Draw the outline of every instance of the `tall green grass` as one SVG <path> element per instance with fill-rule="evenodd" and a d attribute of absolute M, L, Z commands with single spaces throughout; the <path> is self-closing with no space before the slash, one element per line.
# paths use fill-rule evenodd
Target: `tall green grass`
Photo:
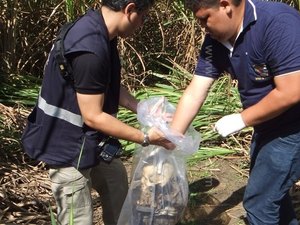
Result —
<path fill-rule="evenodd" d="M 195 155 L 190 158 L 190 160 L 199 160 L 214 156 L 234 153 L 235 149 L 240 149 L 242 144 L 237 140 L 234 141 L 229 138 L 232 144 L 230 149 L 228 147 L 221 147 L 222 142 L 224 141 L 213 129 L 213 125 L 217 120 L 223 116 L 241 110 L 241 105 L 237 89 L 228 76 L 224 76 L 215 82 L 204 104 L 192 124 L 196 130 L 200 132 L 202 139 L 201 145 L 199 150 Z M 169 75 L 165 78 L 173 83 L 172 85 L 162 84 L 158 84 L 153 87 L 146 87 L 136 92 L 135 95 L 138 99 L 146 99 L 155 96 L 165 96 L 168 100 L 168 101 L 176 106 L 182 94 L 182 90 L 176 87 L 176 84 L 181 83 L 181 78 L 186 72 L 182 73 L 178 70 L 176 70 L 176 76 Z M 135 115 L 125 109 L 121 109 L 119 115 L 119 119 L 137 127 L 139 126 Z M 121 141 L 125 147 L 125 154 L 130 155 L 135 151 L 135 145 L 126 141 Z M 252 132 L 250 130 L 245 130 L 245 135 Z M 188 77 L 192 76 L 190 73 Z"/>
<path fill-rule="evenodd" d="M 228 76 L 224 76 L 214 84 L 204 104 L 192 124 L 201 134 L 202 140 L 201 146 L 206 148 L 217 149 L 219 148 L 223 141 L 217 133 L 213 131 L 212 126 L 217 120 L 223 116 L 240 110 L 241 106 L 237 89 L 235 85 Z M 176 106 L 181 96 L 185 86 L 182 81 L 187 85 L 192 76 L 192 75 L 175 63 L 170 74 L 161 74 L 153 72 L 153 76 L 163 80 L 165 84 L 159 83 L 151 87 L 147 86 L 132 93 L 139 99 L 146 99 L 153 96 L 166 96 L 169 102 Z M 33 84 L 31 80 L 23 83 L 22 88 L 18 87 L 4 86 L 0 93 L 0 100 L 2 92 L 2 101 L 4 101 L 8 104 L 13 104 L 17 103 L 31 107 L 35 104 L 40 86 L 40 82 L 36 81 Z M 139 127 L 136 117 L 136 115 L 121 107 L 118 116 L 118 118 L 122 121 L 134 127 Z M 227 145 L 238 149 L 245 145 L 241 139 L 252 132 L 249 128 L 241 132 L 241 136 L 236 139 L 229 138 L 226 140 L 231 142 Z M 131 155 L 135 148 L 135 144 L 127 141 L 122 141 L 126 155 Z M 203 158 L 207 157 L 206 154 L 203 150 Z M 217 151 L 214 152 L 218 155 Z M 197 157 L 199 159 L 199 153 Z"/>
<path fill-rule="evenodd" d="M 67 21 L 71 21 L 78 17 L 78 16 L 82 14 L 90 7 L 96 3 L 97 3 L 97 0 L 64 0 L 66 9 L 65 12 Z"/>
<path fill-rule="evenodd" d="M 41 83 L 41 79 L 29 75 L 24 78 L 22 76 L 14 74 L 10 76 L 10 79 L 6 79 L 1 82 L 0 97 L 0 103 L 13 106 L 17 104 L 30 107 L 34 105 L 36 101 Z"/>

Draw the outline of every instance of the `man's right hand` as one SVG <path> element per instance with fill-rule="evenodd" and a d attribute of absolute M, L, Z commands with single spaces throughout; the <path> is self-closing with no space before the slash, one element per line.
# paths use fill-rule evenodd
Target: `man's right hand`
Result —
<path fill-rule="evenodd" d="M 161 146 L 168 150 L 172 150 L 175 149 L 176 145 L 172 143 L 172 142 L 167 139 L 166 138 L 162 132 L 158 129 L 154 127 L 152 127 L 148 132 L 149 140 L 150 144 L 157 145 Z"/>

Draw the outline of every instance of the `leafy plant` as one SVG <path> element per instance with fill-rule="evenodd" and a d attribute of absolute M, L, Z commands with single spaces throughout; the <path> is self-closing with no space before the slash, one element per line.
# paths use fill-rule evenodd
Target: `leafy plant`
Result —
<path fill-rule="evenodd" d="M 56 221 L 55 216 L 52 210 L 50 204 L 49 206 L 50 215 L 51 221 L 51 225 L 56 225 L 57 224 Z"/>
<path fill-rule="evenodd" d="M 36 102 L 41 82 L 41 80 L 40 79 L 29 75 L 25 77 L 27 78 L 22 78 L 22 76 L 13 74 L 9 76 L 9 79 L 3 80 L 1 84 L 2 86 L 1 90 L 0 91 L 0 102 L 7 105 L 11 105 L 20 104 L 26 106 L 33 106 Z"/>

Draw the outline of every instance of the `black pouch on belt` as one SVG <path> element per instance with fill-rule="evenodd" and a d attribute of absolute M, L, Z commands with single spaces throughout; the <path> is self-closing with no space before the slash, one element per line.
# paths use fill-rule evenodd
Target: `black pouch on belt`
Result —
<path fill-rule="evenodd" d="M 112 158 L 117 158 L 121 156 L 123 151 L 121 143 L 117 139 L 113 138 L 110 137 L 100 142 L 98 146 L 101 152 L 100 151 L 99 157 L 106 162 L 110 162 L 114 159 Z"/>

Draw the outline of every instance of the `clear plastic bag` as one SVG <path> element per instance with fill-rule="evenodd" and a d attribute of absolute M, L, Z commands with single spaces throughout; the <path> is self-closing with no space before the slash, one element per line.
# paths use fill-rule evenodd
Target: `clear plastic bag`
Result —
<path fill-rule="evenodd" d="M 161 130 L 168 139 L 176 144 L 176 149 L 171 151 L 158 146 L 138 147 L 135 152 L 132 173 L 131 184 L 119 218 L 118 225 L 174 225 L 178 223 L 187 204 L 188 200 L 188 182 L 186 176 L 186 156 L 190 155 L 198 150 L 200 142 L 200 134 L 195 129 L 190 126 L 184 136 L 177 134 L 170 129 L 169 123 L 176 108 L 163 97 L 153 97 L 139 103 L 137 112 L 138 120 L 144 128 L 154 126 Z"/>

